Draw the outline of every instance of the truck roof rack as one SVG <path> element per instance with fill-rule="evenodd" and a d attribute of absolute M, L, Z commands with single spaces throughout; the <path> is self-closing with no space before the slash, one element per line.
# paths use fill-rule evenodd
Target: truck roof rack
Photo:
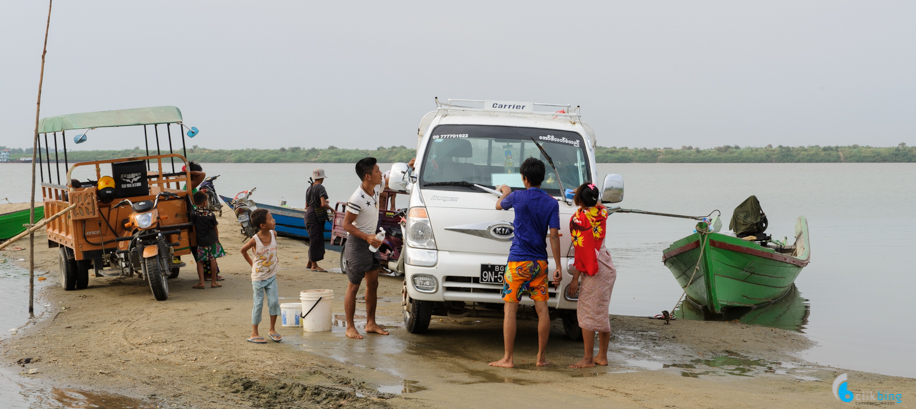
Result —
<path fill-rule="evenodd" d="M 438 112 L 447 114 L 452 111 L 463 112 L 481 112 L 501 114 L 535 115 L 546 116 L 555 118 L 559 117 L 566 118 L 572 121 L 577 121 L 581 119 L 580 110 L 580 106 L 573 106 L 569 104 L 536 103 L 524 102 L 457 99 L 448 98 L 447 102 L 441 102 L 436 96 L 435 100 Z"/>

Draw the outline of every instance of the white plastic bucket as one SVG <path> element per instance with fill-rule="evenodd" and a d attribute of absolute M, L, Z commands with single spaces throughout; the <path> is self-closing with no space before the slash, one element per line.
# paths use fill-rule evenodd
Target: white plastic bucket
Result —
<path fill-rule="evenodd" d="M 301 320 L 304 332 L 319 332 L 330 331 L 332 327 L 332 312 L 333 290 L 327 289 L 317 289 L 313 290 L 305 290 L 300 292 L 301 308 L 301 314 L 305 317 Z"/>
<path fill-rule="evenodd" d="M 281 307 L 281 326 L 286 327 L 302 327 L 300 316 L 301 310 L 301 303 L 284 303 L 280 305 Z"/>

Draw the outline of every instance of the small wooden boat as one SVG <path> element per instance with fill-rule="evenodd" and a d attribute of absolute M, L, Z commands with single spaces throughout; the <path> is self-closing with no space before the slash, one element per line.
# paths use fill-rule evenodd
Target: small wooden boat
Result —
<path fill-rule="evenodd" d="M 260 209 L 265 209 L 269 211 L 273 217 L 276 223 L 276 230 L 278 235 L 304 240 L 308 240 L 308 233 L 306 228 L 304 219 L 305 215 L 305 210 L 296 208 L 276 206 L 255 202 L 255 207 L 251 210 Z M 330 240 L 332 226 L 330 220 L 325 223 L 324 237 L 325 241 Z M 220 195 L 221 200 L 232 209 L 232 198 Z"/>
<path fill-rule="evenodd" d="M 30 218 L 30 209 L 25 209 L 23 210 L 0 214 L 0 242 L 7 240 L 21 233 L 28 228 L 23 225 L 28 225 Z M 44 217 L 44 207 L 35 207 L 35 224 Z"/>
<path fill-rule="evenodd" d="M 663 261 L 676 278 L 690 300 L 716 314 L 722 314 L 728 307 L 755 307 L 771 303 L 783 297 L 789 292 L 802 269 L 809 263 L 810 253 L 807 221 L 803 215 L 797 219 L 795 230 L 796 244 L 783 246 L 772 244 L 766 246 L 728 235 L 708 231 L 705 223 L 698 224 L 698 232 L 675 242 L 663 252 Z"/>

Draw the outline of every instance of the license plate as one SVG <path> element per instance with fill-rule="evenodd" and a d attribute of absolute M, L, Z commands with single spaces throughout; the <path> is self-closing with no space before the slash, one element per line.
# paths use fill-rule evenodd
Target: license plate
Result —
<path fill-rule="evenodd" d="M 503 284 L 504 280 L 504 276 L 507 265 L 503 264 L 498 265 L 490 264 L 481 264 L 480 278 L 479 282 L 483 284 Z"/>
<path fill-rule="evenodd" d="M 249 220 L 249 216 L 246 214 L 244 214 L 240 216 L 239 217 L 238 219 L 240 223 L 241 223 L 245 222 Z"/>

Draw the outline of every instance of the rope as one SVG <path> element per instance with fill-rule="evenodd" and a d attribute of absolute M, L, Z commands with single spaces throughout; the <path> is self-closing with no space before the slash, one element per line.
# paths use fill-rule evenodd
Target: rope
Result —
<path fill-rule="evenodd" d="M 684 290 L 675 305 L 671 310 L 673 316 L 673 313 L 681 302 L 687 290 L 692 283 L 696 273 L 703 259 L 703 255 L 708 239 L 708 231 L 698 231 L 701 237 L 700 238 L 701 243 L 700 246 L 700 252 L 697 263 L 695 267 L 694 271 L 688 283 L 684 288 Z"/>

